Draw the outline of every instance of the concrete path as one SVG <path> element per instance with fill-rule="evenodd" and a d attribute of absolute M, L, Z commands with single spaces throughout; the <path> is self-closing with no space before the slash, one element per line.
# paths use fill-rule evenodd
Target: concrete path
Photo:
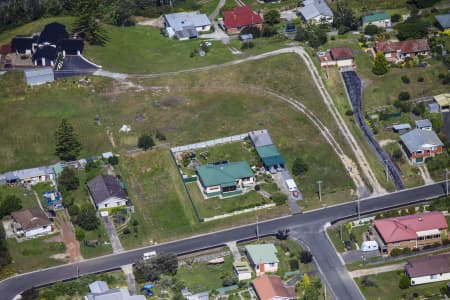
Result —
<path fill-rule="evenodd" d="M 227 246 L 230 250 L 233 256 L 234 261 L 236 262 L 240 262 L 242 260 L 241 255 L 237 246 L 236 242 L 234 241 L 232 242 L 226 243 Z"/>
<path fill-rule="evenodd" d="M 113 249 L 113 253 L 119 253 L 124 251 L 123 247 L 117 234 L 116 229 L 113 223 L 109 217 L 110 216 L 103 216 L 102 219 L 104 223 L 105 227 L 107 233 Z"/>
<path fill-rule="evenodd" d="M 429 173 L 429 172 L 425 164 L 421 165 L 418 165 L 419 170 L 423 179 L 425 184 L 430 184 L 434 183 L 434 181 Z"/>
<path fill-rule="evenodd" d="M 396 264 L 383 266 L 371 268 L 363 269 L 352 271 L 350 272 L 350 276 L 353 278 L 360 277 L 368 275 L 372 275 L 382 273 L 394 271 L 398 270 L 403 269 L 406 263 L 407 262 L 403 262 L 403 263 Z"/>
<path fill-rule="evenodd" d="M 128 287 L 129 291 L 131 295 L 135 295 L 136 293 L 136 286 L 135 279 L 133 271 L 133 265 L 131 264 L 127 265 L 125 265 L 121 267 L 122 271 L 124 272 Z"/>

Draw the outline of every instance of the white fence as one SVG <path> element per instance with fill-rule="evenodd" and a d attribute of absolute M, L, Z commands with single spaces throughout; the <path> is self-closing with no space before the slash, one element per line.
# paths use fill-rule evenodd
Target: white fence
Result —
<path fill-rule="evenodd" d="M 237 135 L 216 139 L 187 145 L 185 145 L 171 148 L 171 153 L 176 153 L 182 151 L 188 151 L 192 150 L 205 148 L 221 144 L 240 141 L 248 137 L 249 135 L 248 133 L 245 133 Z"/>
<path fill-rule="evenodd" d="M 241 210 L 235 211 L 230 213 L 219 215 L 217 215 L 213 217 L 207 218 L 203 218 L 203 221 L 206 222 L 221 219 L 233 216 L 258 210 L 269 208 L 276 206 L 276 204 L 272 203 L 268 204 L 267 204 L 260 206 L 258 206 Z"/>

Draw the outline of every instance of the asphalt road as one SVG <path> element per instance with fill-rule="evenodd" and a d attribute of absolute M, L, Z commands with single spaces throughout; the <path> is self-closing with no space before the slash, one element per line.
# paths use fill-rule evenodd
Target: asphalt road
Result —
<path fill-rule="evenodd" d="M 231 229 L 193 237 L 172 242 L 83 261 L 77 264 L 69 264 L 24 274 L 9 278 L 0 282 L 0 291 L 1 299 L 11 299 L 26 289 L 36 286 L 40 286 L 63 280 L 76 278 L 77 274 L 82 275 L 100 272 L 119 268 L 120 266 L 130 264 L 141 258 L 143 253 L 154 250 L 158 252 L 171 252 L 179 254 L 185 254 L 195 252 L 199 250 L 222 246 L 227 242 L 239 240 L 254 239 L 256 234 L 256 225 L 248 225 Z M 278 229 L 290 228 L 292 237 L 302 241 L 312 252 L 321 274 L 325 275 L 326 284 L 334 299 L 363 299 L 355 283 L 351 278 L 325 235 L 324 227 L 326 223 L 356 216 L 358 205 L 354 202 L 344 204 L 305 213 L 259 223 L 259 234 L 264 235 L 274 234 Z M 394 207 L 407 205 L 444 195 L 445 191 L 445 183 L 434 184 L 413 189 L 404 190 L 386 195 L 361 200 L 359 206 L 362 214 L 374 212 Z"/>

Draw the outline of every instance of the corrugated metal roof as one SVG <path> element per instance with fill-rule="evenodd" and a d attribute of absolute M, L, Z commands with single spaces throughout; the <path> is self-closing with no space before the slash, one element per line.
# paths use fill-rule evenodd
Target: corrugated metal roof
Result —
<path fill-rule="evenodd" d="M 333 13 L 332 11 L 327 4 L 325 0 L 307 0 L 303 2 L 304 6 L 303 7 L 299 9 L 300 14 L 302 15 L 304 19 L 308 20 L 323 15 L 321 16 L 333 17 Z"/>
<path fill-rule="evenodd" d="M 278 263 L 279 261 L 277 256 L 276 255 L 277 251 L 276 247 L 272 244 L 261 244 L 259 245 L 247 245 L 245 248 L 252 261 L 256 264 L 265 263 Z"/>
<path fill-rule="evenodd" d="M 228 186 L 235 185 L 235 181 L 238 179 L 250 177 L 255 176 L 249 165 L 246 161 L 241 161 L 239 162 L 232 162 L 224 164 L 216 165 L 210 164 L 198 166 L 196 168 L 197 173 L 205 186 L 212 186 L 219 185 Z"/>
<path fill-rule="evenodd" d="M 449 106 L 450 104 L 450 93 L 442 93 L 444 94 L 440 94 L 433 97 L 438 104 L 442 107 L 443 106 Z"/>
<path fill-rule="evenodd" d="M 407 130 L 411 129 L 411 125 L 407 123 L 403 123 L 401 124 L 397 124 L 392 126 L 393 129 L 397 131 L 403 130 Z"/>
<path fill-rule="evenodd" d="M 273 142 L 267 130 L 266 129 L 262 129 L 262 130 L 253 131 L 249 132 L 249 136 L 255 147 L 265 146 L 267 145 L 271 145 L 274 143 Z"/>
<path fill-rule="evenodd" d="M 415 123 L 417 128 L 422 129 L 420 128 L 432 127 L 432 124 L 430 120 L 428 119 L 425 119 L 421 120 L 416 120 Z"/>
<path fill-rule="evenodd" d="M 376 12 L 369 14 L 362 17 L 363 23 L 368 23 L 390 19 L 390 15 L 385 12 Z"/>
<path fill-rule="evenodd" d="M 415 151 L 422 150 L 423 145 L 430 145 L 439 146 L 439 145 L 443 146 L 443 144 L 437 135 L 434 131 L 430 131 L 415 129 L 411 131 L 400 136 L 400 138 L 403 143 L 408 149 L 410 153 L 417 152 Z"/>
<path fill-rule="evenodd" d="M 180 13 L 166 14 L 164 16 L 168 26 L 174 29 L 174 31 L 183 31 L 185 27 L 193 26 L 196 27 L 210 26 L 211 22 L 208 17 L 204 14 L 199 14 L 195 12 L 178 12 Z"/>
<path fill-rule="evenodd" d="M 54 73 L 52 68 L 50 67 L 43 67 L 45 68 L 28 69 L 24 70 L 24 74 L 26 82 L 29 85 L 36 85 L 54 81 Z"/>

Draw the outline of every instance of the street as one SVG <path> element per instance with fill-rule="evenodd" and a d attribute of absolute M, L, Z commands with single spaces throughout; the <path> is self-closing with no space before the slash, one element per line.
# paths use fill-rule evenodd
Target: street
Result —
<path fill-rule="evenodd" d="M 34 286 L 40 286 L 58 281 L 76 278 L 78 265 L 80 275 L 95 273 L 116 269 L 136 261 L 141 258 L 144 252 L 152 251 L 163 252 L 171 252 L 181 255 L 221 246 L 228 242 L 252 239 L 256 237 L 256 226 L 253 224 L 192 237 L 158 245 L 90 259 L 77 263 L 63 265 L 56 267 L 19 275 L 7 279 L 0 282 L 0 293 L 3 299 L 10 299 L 25 290 Z M 326 275 L 325 279 L 328 289 L 335 299 L 363 299 L 355 283 L 350 277 L 324 232 L 324 225 L 328 222 L 333 222 L 344 219 L 357 216 L 357 208 L 356 201 L 316 210 L 305 213 L 267 221 L 263 221 L 259 223 L 260 236 L 274 234 L 278 229 L 291 228 L 292 237 L 300 240 L 311 249 L 321 274 Z M 408 189 L 380 196 L 365 199 L 360 201 L 361 214 L 365 214 L 419 202 L 445 195 L 445 181 L 434 184 L 412 189 Z"/>

